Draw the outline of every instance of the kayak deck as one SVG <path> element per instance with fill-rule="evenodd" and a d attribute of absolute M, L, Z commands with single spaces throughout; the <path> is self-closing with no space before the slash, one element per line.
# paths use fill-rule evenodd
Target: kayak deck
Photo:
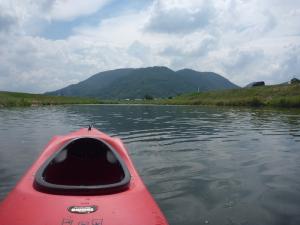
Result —
<path fill-rule="evenodd" d="M 124 145 L 119 139 L 111 137 L 95 129 L 81 129 L 70 134 L 53 138 L 37 160 L 7 197 L 0 205 L 0 224 L 11 225 L 22 225 L 26 224 L 35 225 L 144 225 L 168 225 L 167 221 L 136 171 Z M 101 187 L 119 184 L 123 182 L 120 189 L 112 191 L 111 186 L 108 192 L 102 192 Z M 46 182 L 50 189 L 38 187 L 39 178 Z M 107 174 L 109 167 L 113 168 L 111 174 Z M 68 190 L 64 193 L 62 186 L 66 186 Z"/>

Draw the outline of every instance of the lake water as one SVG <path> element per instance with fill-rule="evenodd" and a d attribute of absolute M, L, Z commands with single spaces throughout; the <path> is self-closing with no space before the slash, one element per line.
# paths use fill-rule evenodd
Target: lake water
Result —
<path fill-rule="evenodd" d="M 0 109 L 0 199 L 3 199 L 37 157 L 51 137 L 57 134 L 65 134 L 92 123 L 99 129 L 113 136 L 118 136 L 124 141 L 139 172 L 169 221 L 171 225 L 194 225 L 204 224 L 231 225 L 235 224 L 252 225 L 268 224 L 273 225 L 291 224 L 300 225 L 300 111 L 278 111 L 274 110 L 175 106 L 104 106 L 69 106 L 10 109 Z"/>

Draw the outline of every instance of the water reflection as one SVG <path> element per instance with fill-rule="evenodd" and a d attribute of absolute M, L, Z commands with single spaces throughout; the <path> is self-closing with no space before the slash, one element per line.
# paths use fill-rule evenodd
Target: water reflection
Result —
<path fill-rule="evenodd" d="M 52 107 L 21 109 L 0 109 L 0 198 L 3 198 L 38 155 L 50 138 L 54 135 L 67 133 L 92 123 L 97 127 L 110 135 L 121 137 L 126 144 L 140 174 L 170 221 L 170 224 L 225 224 L 300 224 L 300 181 L 299 177 L 300 167 L 300 111 L 286 111 L 193 107 L 164 106 L 68 106 L 66 107 Z"/>

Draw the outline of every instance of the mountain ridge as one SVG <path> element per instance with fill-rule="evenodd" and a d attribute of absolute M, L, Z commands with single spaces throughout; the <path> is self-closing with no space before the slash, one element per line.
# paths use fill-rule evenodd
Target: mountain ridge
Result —
<path fill-rule="evenodd" d="M 132 99 L 143 98 L 147 95 L 157 98 L 161 98 L 172 97 L 184 93 L 200 91 L 219 90 L 230 89 L 239 87 L 220 75 L 212 72 L 201 72 L 186 68 L 180 70 L 174 71 L 167 67 L 163 66 L 153 66 L 155 67 L 133 68 L 125 68 L 100 72 L 80 82 L 55 91 L 44 93 L 48 95 L 68 96 L 87 97 L 93 97 L 105 99 Z"/>

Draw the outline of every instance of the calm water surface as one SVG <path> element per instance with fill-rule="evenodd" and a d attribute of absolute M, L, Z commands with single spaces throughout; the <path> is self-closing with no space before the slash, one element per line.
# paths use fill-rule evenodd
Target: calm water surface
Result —
<path fill-rule="evenodd" d="M 300 111 L 286 111 L 193 107 L 159 106 L 68 106 L 66 107 L 50 107 L 15 109 L 0 109 L 0 199 L 4 198 L 13 187 L 21 176 L 34 161 L 51 137 L 57 134 L 65 134 L 92 123 L 98 128 L 113 136 L 119 136 L 126 144 L 137 168 L 149 189 L 167 217 L 171 225 L 222 224 L 228 225 L 239 224 L 248 225 L 271 224 L 287 224 L 300 225 Z"/>

